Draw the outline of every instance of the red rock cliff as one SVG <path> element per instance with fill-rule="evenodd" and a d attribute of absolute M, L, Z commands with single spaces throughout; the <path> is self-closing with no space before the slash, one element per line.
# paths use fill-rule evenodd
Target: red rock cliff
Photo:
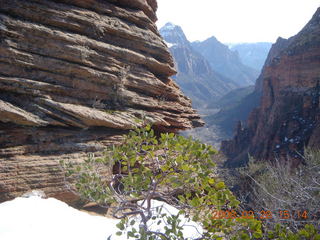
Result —
<path fill-rule="evenodd" d="M 61 172 L 59 168 L 59 160 L 74 160 L 81 161 L 86 158 L 88 152 L 101 152 L 106 145 L 121 141 L 121 135 L 127 131 L 141 125 L 141 119 L 151 122 L 157 130 L 173 132 L 198 126 L 203 124 L 191 106 L 190 100 L 183 95 L 177 86 L 170 78 L 175 72 L 172 58 L 155 25 L 157 4 L 155 0 L 50 0 L 0 0 L 0 202 L 12 198 L 32 189 L 42 189 L 50 196 L 57 196 L 68 202 Z"/>
<path fill-rule="evenodd" d="M 256 86 L 256 91 L 262 90 L 262 97 L 260 106 L 252 112 L 248 119 L 246 127 L 239 126 L 236 134 L 233 140 L 223 142 L 221 149 L 229 159 L 228 164 L 233 166 L 241 164 L 247 160 L 248 153 L 257 159 L 272 160 L 276 158 L 285 159 L 290 159 L 297 164 L 301 161 L 301 156 L 305 146 L 320 147 L 320 122 L 319 107 L 320 85 L 320 7 L 310 21 L 297 35 L 287 40 L 279 38 L 272 48 L 261 75 L 258 80 Z"/>

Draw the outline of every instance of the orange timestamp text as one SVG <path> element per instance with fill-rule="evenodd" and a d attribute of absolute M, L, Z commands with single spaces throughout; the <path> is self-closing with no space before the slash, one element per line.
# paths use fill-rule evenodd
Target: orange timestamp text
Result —
<path fill-rule="evenodd" d="M 278 211 L 260 210 L 262 211 L 244 211 L 238 212 L 234 210 L 214 210 L 212 214 L 212 218 L 215 219 L 234 219 L 238 218 L 247 219 L 256 219 L 263 220 L 274 219 L 274 218 L 282 220 L 293 220 L 291 219 L 300 220 L 306 220 L 310 217 L 308 212 L 307 210 L 297 211 L 282 210 Z"/>

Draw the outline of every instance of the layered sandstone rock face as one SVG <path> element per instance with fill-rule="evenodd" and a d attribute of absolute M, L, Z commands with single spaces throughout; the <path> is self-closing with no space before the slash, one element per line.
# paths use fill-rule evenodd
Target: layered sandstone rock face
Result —
<path fill-rule="evenodd" d="M 285 159 L 289 159 L 297 164 L 303 160 L 301 156 L 305 146 L 316 147 L 320 147 L 320 121 L 319 108 L 320 86 L 320 7 L 310 21 L 297 35 L 287 40 L 279 38 L 272 48 L 261 75 L 256 84 L 256 91 L 262 90 L 262 97 L 260 106 L 251 113 L 247 122 L 247 126 L 244 129 L 240 124 L 233 140 L 223 142 L 222 147 L 222 151 L 229 157 L 228 165 L 238 165 L 247 160 L 248 153 L 257 159 L 266 160 L 273 160 L 276 158 Z"/>
<path fill-rule="evenodd" d="M 0 202 L 12 198 L 32 189 L 42 189 L 50 196 L 57 196 L 68 202 L 68 199 L 59 165 L 59 160 L 83 161 L 90 152 L 99 153 L 109 144 L 121 142 L 122 135 L 146 121 L 152 123 L 157 131 L 175 132 L 202 125 L 202 122 L 191 107 L 190 100 L 183 95 L 177 86 L 170 78 L 175 72 L 172 58 L 155 25 L 157 4 L 155 0 L 50 0 L 0 0 Z"/>

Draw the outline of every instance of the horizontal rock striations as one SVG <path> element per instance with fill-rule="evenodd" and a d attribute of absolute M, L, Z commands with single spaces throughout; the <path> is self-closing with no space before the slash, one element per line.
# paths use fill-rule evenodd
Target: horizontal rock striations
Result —
<path fill-rule="evenodd" d="M 234 140 L 222 142 L 222 151 L 229 157 L 228 165 L 233 166 L 241 164 L 247 159 L 248 153 L 257 159 L 265 160 L 284 159 L 290 159 L 295 164 L 299 164 L 303 159 L 301 157 L 306 146 L 315 147 L 320 147 L 319 107 L 320 87 L 320 7 L 310 21 L 297 35 L 287 40 L 279 38 L 276 44 L 274 44 L 270 52 L 261 75 L 256 84 L 256 91 L 262 90 L 261 105 L 250 114 L 246 128 L 239 124 Z"/>
<path fill-rule="evenodd" d="M 146 121 L 152 123 L 157 131 L 175 132 L 204 124 L 192 108 L 190 101 L 170 78 L 175 72 L 173 60 L 155 25 L 157 4 L 155 0 L 110 0 L 106 1 L 94 0 L 87 1 L 77 0 L 32 0 L 28 1 L 18 0 L 0 0 L 0 202 L 12 198 L 32 189 L 42 189 L 50 196 L 58 196 L 66 201 L 70 200 L 65 190 L 62 176 L 59 166 L 59 160 L 83 161 L 89 152 L 100 152 L 109 144 L 121 142 L 121 136 L 129 130 L 141 125 Z"/>

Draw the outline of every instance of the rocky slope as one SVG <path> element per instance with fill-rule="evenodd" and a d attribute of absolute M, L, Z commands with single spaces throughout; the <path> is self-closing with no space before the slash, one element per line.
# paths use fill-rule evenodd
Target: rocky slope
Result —
<path fill-rule="evenodd" d="M 262 89 L 262 97 L 260 106 L 251 113 L 247 122 L 247 126 L 238 125 L 237 132 L 233 140 L 222 142 L 222 151 L 229 157 L 228 165 L 238 165 L 246 161 L 248 153 L 257 159 L 272 160 L 276 158 L 285 159 L 290 159 L 294 164 L 298 164 L 303 160 L 301 157 L 305 146 L 314 147 L 320 147 L 319 108 L 320 86 L 320 7 L 310 21 L 297 35 L 287 40 L 279 38 L 277 42 L 273 45 L 268 58 L 261 75 L 256 84 L 256 90 Z"/>
<path fill-rule="evenodd" d="M 238 86 L 236 83 L 212 70 L 212 68 L 206 59 L 192 48 L 191 44 L 187 39 L 181 27 L 168 22 L 165 26 L 160 29 L 160 32 L 169 47 L 174 59 L 178 72 L 175 78 L 178 84 L 186 95 L 192 98 L 193 106 L 197 108 L 204 108 L 209 101 L 212 100 L 217 99 Z"/>
<path fill-rule="evenodd" d="M 176 73 L 173 60 L 155 25 L 157 4 L 155 0 L 110 0 L 106 1 L 92 0 L 88 1 L 74 0 L 32 0 L 28 1 L 18 0 L 0 0 L 0 202 L 9 199 L 31 189 L 42 189 L 49 195 L 68 201 L 74 196 L 67 194 L 59 165 L 59 160 L 81 161 L 87 158 L 87 153 L 99 153 L 109 144 L 120 142 L 123 134 L 147 121 L 153 123 L 156 130 L 175 132 L 204 124 L 192 108 L 190 100 L 184 96 L 177 86 L 169 77 Z"/>
<path fill-rule="evenodd" d="M 259 71 L 245 65 L 241 61 L 238 53 L 230 50 L 227 46 L 218 41 L 215 37 L 212 37 L 202 42 L 197 41 L 192 43 L 192 47 L 204 57 L 209 63 L 213 70 L 226 77 L 232 80 L 240 86 L 245 87 L 243 86 L 253 85 L 260 72 Z"/>

